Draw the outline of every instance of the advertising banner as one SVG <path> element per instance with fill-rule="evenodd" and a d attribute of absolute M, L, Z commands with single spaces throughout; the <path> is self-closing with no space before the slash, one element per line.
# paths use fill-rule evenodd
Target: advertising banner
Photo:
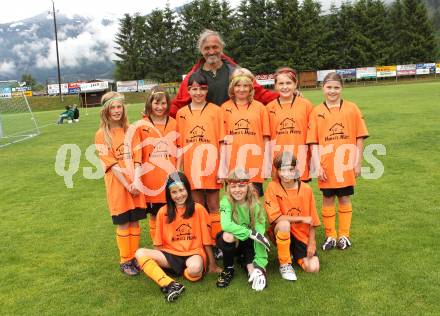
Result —
<path fill-rule="evenodd" d="M 131 80 L 133 81 L 118 81 L 116 82 L 117 88 L 117 92 L 136 92 L 138 88 L 137 85 L 137 81 L 135 80 Z"/>
<path fill-rule="evenodd" d="M 356 78 L 359 79 L 372 79 L 376 78 L 376 67 L 363 67 L 361 68 L 356 68 Z"/>
<path fill-rule="evenodd" d="M 47 87 L 48 94 L 50 95 L 54 95 L 59 94 L 59 85 L 57 84 L 49 84 Z M 68 85 L 67 83 L 63 83 L 62 85 L 61 83 L 61 93 L 63 94 L 67 94 L 68 92 Z"/>
<path fill-rule="evenodd" d="M 155 85 L 156 87 L 157 83 L 151 81 L 145 80 L 138 80 L 137 85 L 138 92 L 139 91 L 146 91 L 151 90 Z"/>
<path fill-rule="evenodd" d="M 5 87 L 1 88 L 0 86 L 0 98 L 11 98 L 12 96 L 12 89 L 9 87 Z"/>
<path fill-rule="evenodd" d="M 436 73 L 439 74 L 440 74 L 440 63 L 437 63 L 436 66 Z"/>
<path fill-rule="evenodd" d="M 82 92 L 87 92 L 102 91 L 108 89 L 108 82 L 106 81 L 99 81 L 97 82 L 81 83 L 79 84 L 81 93 Z"/>
<path fill-rule="evenodd" d="M 376 69 L 378 78 L 389 77 L 396 77 L 397 73 L 397 67 L 395 66 L 377 66 Z"/>
<path fill-rule="evenodd" d="M 352 69 L 339 69 L 335 71 L 339 74 L 340 74 L 344 81 L 345 80 L 352 80 L 356 79 L 356 69 L 354 68 L 350 68 Z"/>
<path fill-rule="evenodd" d="M 322 82 L 327 74 L 332 72 L 336 72 L 335 68 L 330 70 L 321 70 L 317 71 L 317 80 L 318 82 Z"/>
<path fill-rule="evenodd" d="M 405 65 L 397 65 L 397 76 L 404 76 L 415 75 L 416 73 L 416 65 L 414 64 L 409 64 Z"/>
<path fill-rule="evenodd" d="M 274 85 L 274 75 L 276 74 L 259 74 L 255 76 L 257 83 L 264 86 L 267 85 Z"/>
<path fill-rule="evenodd" d="M 422 64 L 417 64 L 416 67 L 416 74 L 419 75 L 423 75 L 434 74 L 436 71 L 436 67 L 435 63 L 426 63 Z"/>
<path fill-rule="evenodd" d="M 80 92 L 80 84 L 79 82 L 76 82 L 72 83 L 68 83 L 68 93 L 71 94 L 76 94 Z"/>

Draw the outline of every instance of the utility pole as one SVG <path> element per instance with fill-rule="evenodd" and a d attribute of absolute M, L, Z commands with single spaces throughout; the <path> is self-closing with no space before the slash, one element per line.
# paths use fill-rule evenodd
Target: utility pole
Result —
<path fill-rule="evenodd" d="M 57 32 L 56 13 L 55 8 L 54 1 L 52 0 L 53 6 L 53 12 L 54 28 L 56 47 L 57 65 L 58 81 L 59 89 L 59 93 L 61 102 L 63 102 L 63 98 L 61 88 L 61 80 L 60 67 L 59 56 L 58 43 Z"/>

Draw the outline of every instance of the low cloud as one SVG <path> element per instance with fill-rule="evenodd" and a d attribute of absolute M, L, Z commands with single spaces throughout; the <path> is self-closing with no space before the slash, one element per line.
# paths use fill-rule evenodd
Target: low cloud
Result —
<path fill-rule="evenodd" d="M 14 74 L 16 66 L 14 62 L 10 61 L 0 61 L 0 73 L 5 74 Z"/>

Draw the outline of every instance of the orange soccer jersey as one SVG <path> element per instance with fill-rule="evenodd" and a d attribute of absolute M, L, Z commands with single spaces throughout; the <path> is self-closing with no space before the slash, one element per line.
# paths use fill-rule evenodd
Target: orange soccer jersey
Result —
<path fill-rule="evenodd" d="M 95 136 L 95 145 L 105 173 L 104 181 L 106 186 L 108 206 L 112 216 L 116 216 L 133 209 L 140 208 L 145 208 L 145 200 L 143 195 L 134 196 L 130 194 L 114 175 L 111 169 L 114 165 L 118 165 L 121 169 L 128 183 L 132 183 L 134 175 L 134 162 L 141 164 L 141 154 L 140 150 L 132 150 L 139 144 L 139 140 L 136 135 L 131 139 L 125 139 L 126 134 L 123 128 L 111 128 L 111 134 L 112 148 L 107 147 L 104 140 L 104 133 L 102 129 L 98 130 Z"/>
<path fill-rule="evenodd" d="M 285 190 L 278 181 L 271 181 L 268 185 L 265 194 L 265 207 L 270 225 L 272 225 L 281 215 L 296 216 L 312 216 L 312 223 L 311 225 L 315 227 L 320 225 L 320 221 L 316 209 L 312 188 L 307 183 L 301 182 L 298 183 L 298 188 Z M 291 223 L 291 232 L 295 237 L 297 239 L 307 245 L 309 241 L 309 237 L 310 225 L 302 223 Z"/>
<path fill-rule="evenodd" d="M 300 97 L 294 97 L 292 103 L 280 103 L 279 98 L 271 102 L 266 106 L 269 116 L 271 136 L 271 140 L 274 146 L 273 149 L 272 157 L 276 157 L 277 153 L 285 151 L 289 151 L 294 154 L 298 161 L 298 170 L 300 171 L 302 180 L 309 180 L 309 162 L 310 158 L 309 151 L 306 144 L 309 116 L 313 109 L 312 103 L 307 99 Z"/>
<path fill-rule="evenodd" d="M 176 255 L 183 256 L 200 255 L 206 263 L 206 254 L 203 246 L 214 245 L 211 235 L 211 221 L 208 213 L 202 205 L 195 203 L 195 210 L 193 216 L 187 219 L 183 218 L 185 208 L 177 208 L 176 216 L 173 222 L 168 223 L 167 206 L 163 206 L 159 211 L 156 218 L 156 231 L 154 241 L 154 246 L 158 247 L 159 249 Z"/>
<path fill-rule="evenodd" d="M 169 116 L 165 124 L 158 124 L 153 122 L 149 117 L 145 117 L 141 122 L 142 124 L 138 126 L 137 130 L 140 134 L 141 145 L 142 149 L 142 164 L 143 168 L 146 172 L 142 175 L 142 181 L 145 192 L 145 199 L 147 203 L 166 203 L 165 190 L 166 182 L 169 174 L 175 171 L 177 153 L 176 140 L 176 121 Z"/>
<path fill-rule="evenodd" d="M 252 182 L 263 183 L 263 161 L 265 149 L 263 140 L 264 136 L 270 137 L 269 120 L 267 110 L 263 104 L 255 100 L 247 106 L 236 105 L 231 99 L 222 105 L 225 127 L 225 133 L 227 136 L 225 140 L 227 155 L 228 165 L 229 171 L 233 170 L 237 167 L 241 167 L 249 172 Z"/>
<path fill-rule="evenodd" d="M 318 181 L 319 188 L 339 188 L 356 185 L 354 167 L 355 159 L 357 154 L 356 145 L 357 138 L 364 138 L 368 137 L 368 132 L 361 113 L 357 106 L 353 103 L 344 100 L 339 107 L 329 109 L 325 103 L 321 104 L 314 109 L 310 117 L 309 130 L 307 136 L 307 144 L 320 144 L 320 163 L 326 173 L 327 181 Z"/>
<path fill-rule="evenodd" d="M 217 174 L 219 166 L 219 148 L 224 136 L 224 129 L 221 109 L 217 106 L 211 103 L 207 103 L 201 110 L 193 110 L 190 105 L 184 107 L 179 110 L 176 116 L 177 124 L 177 130 L 179 134 L 178 146 L 184 150 L 183 157 L 183 169 L 190 182 L 192 189 L 220 189 L 221 185 L 217 183 Z"/>

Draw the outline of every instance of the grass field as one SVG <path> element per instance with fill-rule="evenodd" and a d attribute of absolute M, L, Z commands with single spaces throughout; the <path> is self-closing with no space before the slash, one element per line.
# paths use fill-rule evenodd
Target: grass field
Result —
<path fill-rule="evenodd" d="M 103 180 L 88 180 L 83 177 L 83 167 L 95 167 L 85 159 L 85 151 L 92 142 L 98 125 L 98 109 L 88 109 L 88 116 L 82 111 L 80 124 L 53 125 L 60 111 L 37 112 L 36 116 L 42 126 L 42 134 L 30 140 L 0 149 L 1 180 L 0 185 L 1 232 L 0 301 L 0 315 L 28 314 L 127 315 L 161 315 L 165 313 L 184 315 L 282 315 L 303 314 L 342 315 L 346 314 L 437 315 L 440 308 L 440 257 L 438 248 L 440 199 L 438 192 L 440 131 L 440 82 L 344 89 L 344 97 L 357 103 L 362 110 L 370 132 L 367 144 L 384 144 L 387 150 L 386 156 L 378 156 L 386 169 L 380 180 L 359 180 L 353 200 L 354 207 L 352 231 L 353 247 L 346 251 L 318 252 L 322 271 L 314 276 L 298 271 L 298 282 L 281 281 L 273 247 L 268 268 L 269 287 L 261 293 L 256 293 L 247 286 L 244 274 L 240 271 L 229 288 L 220 290 L 215 287 L 216 275 L 207 275 L 202 282 L 191 284 L 182 279 L 188 290 L 174 305 L 166 303 L 156 285 L 144 276 L 129 278 L 119 272 L 114 229 L 107 210 Z M 73 188 L 67 189 L 62 178 L 56 174 L 54 165 L 57 151 L 62 144 L 77 144 L 81 150 L 79 170 L 73 177 Z M 321 91 L 307 91 L 304 95 L 316 104 L 322 99 Z M 131 121 L 138 118 L 141 104 L 129 106 Z M 142 245 L 151 245 L 144 220 Z M 322 226 L 317 235 L 318 245 L 324 240 Z M 315 197 L 319 206 L 321 199 L 314 180 Z"/>

